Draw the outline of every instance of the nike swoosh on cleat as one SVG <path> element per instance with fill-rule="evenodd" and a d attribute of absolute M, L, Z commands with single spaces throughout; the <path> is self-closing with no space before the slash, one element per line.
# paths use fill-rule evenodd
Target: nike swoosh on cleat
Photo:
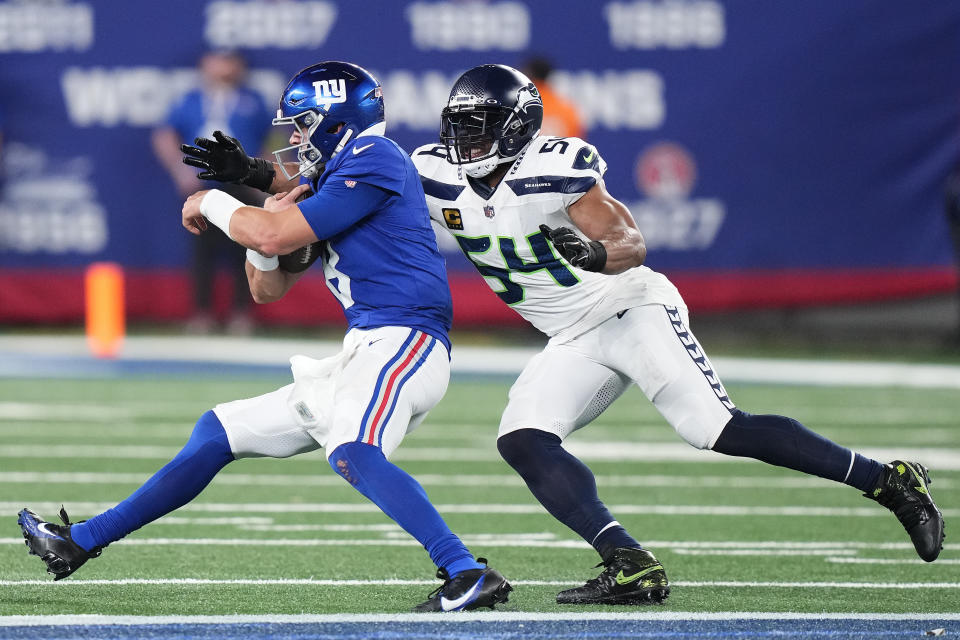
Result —
<path fill-rule="evenodd" d="M 374 142 L 369 144 L 363 147 L 354 147 L 353 150 L 353 155 L 356 155 L 360 153 L 366 149 L 371 147 L 374 146 Z"/>
<path fill-rule="evenodd" d="M 615 578 L 617 584 L 622 585 L 638 580 L 639 578 L 656 570 L 662 570 L 662 565 L 655 565 L 653 566 L 629 576 L 624 576 L 622 569 Z"/>
<path fill-rule="evenodd" d="M 54 532 L 49 529 L 49 523 L 42 522 L 37 524 L 37 529 L 45 534 L 58 539 L 64 539 L 60 535 Z"/>
<path fill-rule="evenodd" d="M 459 609 L 468 603 L 474 594 L 483 583 L 483 579 L 482 577 L 462 596 L 453 600 L 449 600 L 442 596 L 441 597 L 441 608 L 445 611 L 454 611 Z"/>

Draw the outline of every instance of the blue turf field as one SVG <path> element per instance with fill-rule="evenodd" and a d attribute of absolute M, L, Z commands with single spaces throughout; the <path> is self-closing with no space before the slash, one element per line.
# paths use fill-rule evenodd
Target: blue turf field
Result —
<path fill-rule="evenodd" d="M 900 618 L 829 617 L 825 619 L 808 616 L 779 618 L 770 616 L 725 619 L 673 616 L 668 619 L 655 615 L 645 619 L 641 613 L 628 619 L 604 618 L 573 619 L 570 615 L 555 620 L 545 616 L 530 618 L 489 614 L 491 620 L 483 620 L 484 614 L 473 614 L 459 622 L 454 615 L 442 620 L 416 621 L 415 616 L 398 616 L 392 621 L 337 621 L 337 616 L 319 617 L 313 622 L 272 622 L 136 624 L 45 625 L 0 627 L 0 638 L 56 638 L 60 640 L 87 638 L 125 640 L 133 638 L 156 639 L 200 639 L 223 638 L 277 640 L 316 640 L 419 639 L 456 640 L 549 638 L 559 640 L 587 639 L 592 640 L 635 638 L 650 639 L 708 638 L 715 639 L 782 638 L 803 638 L 809 640 L 856 638 L 871 639 L 915 638 L 933 635 L 933 630 L 942 629 L 947 636 L 956 634 L 960 617 Z"/>

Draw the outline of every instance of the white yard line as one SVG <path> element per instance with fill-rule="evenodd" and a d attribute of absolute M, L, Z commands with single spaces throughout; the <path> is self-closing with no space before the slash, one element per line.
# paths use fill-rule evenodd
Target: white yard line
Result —
<path fill-rule="evenodd" d="M 616 441 L 584 441 L 570 440 L 566 446 L 575 455 L 587 461 L 618 462 L 682 462 L 744 464 L 744 459 L 696 449 L 683 443 L 647 443 Z M 16 458 L 123 459 L 171 459 L 179 451 L 179 447 L 162 446 L 67 444 L 35 445 L 5 444 L 0 451 L 0 458 Z M 857 450 L 864 455 L 879 460 L 903 459 L 920 461 L 933 470 L 960 470 L 960 449 L 943 447 L 916 447 L 894 448 L 865 447 Z M 490 449 L 438 447 L 400 447 L 391 458 L 396 461 L 429 461 L 482 462 L 501 461 L 491 442 Z M 292 457 L 287 463 L 300 462 L 325 464 L 319 452 L 313 455 Z"/>
<path fill-rule="evenodd" d="M 769 516 L 774 517 L 790 516 L 807 517 L 863 517 L 890 518 L 889 512 L 876 506 L 851 507 L 693 505 L 629 504 L 625 505 L 607 505 L 611 512 L 622 514 L 651 515 Z M 380 509 L 372 503 L 214 503 L 199 502 L 185 505 L 179 511 L 230 513 L 380 513 Z M 472 514 L 490 514 L 545 515 L 542 506 L 533 503 L 511 504 L 435 504 L 438 510 L 445 513 Z M 34 511 L 46 512 L 59 510 L 61 502 L 22 500 L 0 502 L 0 513 L 12 514 L 29 505 Z M 98 513 L 116 505 L 103 502 L 70 502 L 71 510 L 78 514 Z M 941 509 L 945 517 L 960 517 L 960 509 Z"/>
<path fill-rule="evenodd" d="M 742 488 L 809 489 L 813 490 L 844 489 L 844 485 L 809 476 L 783 477 L 743 476 L 637 475 L 603 475 L 596 478 L 598 485 L 604 487 Z M 0 484 L 140 484 L 151 476 L 147 473 L 97 472 L 52 472 L 17 471 L 13 472 L 0 472 Z M 314 474 L 243 474 L 227 472 L 215 476 L 214 485 L 258 486 L 346 486 L 342 478 L 332 473 Z M 526 488 L 523 480 L 515 474 L 473 474 L 461 475 L 439 474 L 415 474 L 419 484 L 431 486 L 482 487 L 507 487 Z M 957 485 L 950 479 L 937 478 L 935 484 L 936 489 L 950 489 Z"/>
<path fill-rule="evenodd" d="M 129 421 L 134 415 L 129 409 L 112 405 L 83 404 L 30 403 L 22 402 L 2 401 L 0 405 L 0 419 L 33 420 L 58 420 L 74 422 L 115 422 L 120 420 Z"/>
<path fill-rule="evenodd" d="M 773 551 L 791 550 L 792 554 L 821 555 L 825 552 L 839 556 L 846 554 L 848 550 L 883 550 L 912 551 L 913 547 L 906 543 L 867 543 L 857 542 L 817 543 L 813 544 L 782 542 L 737 542 L 732 545 L 728 542 L 705 542 L 657 541 L 644 541 L 644 547 L 660 550 L 670 550 L 681 553 L 710 555 L 712 550 L 718 554 L 737 553 L 749 551 L 749 555 L 766 555 Z M 246 546 L 265 547 L 406 546 L 417 547 L 419 543 L 405 534 L 390 535 L 390 531 L 385 531 L 383 537 L 335 539 L 329 538 L 203 538 L 199 537 L 183 538 L 154 537 L 148 538 L 128 538 L 113 544 L 124 546 Z M 480 533 L 462 535 L 464 543 L 503 548 L 541 548 L 582 550 L 591 548 L 584 541 L 572 539 L 557 540 L 537 534 L 518 534 L 504 533 L 498 534 Z M 23 537 L 0 538 L 0 545 L 23 545 Z M 949 543 L 944 545 L 944 549 L 952 551 L 960 548 L 960 543 Z"/>
<path fill-rule="evenodd" d="M 607 505 L 611 512 L 622 514 L 651 515 L 769 516 L 776 517 L 790 516 L 807 517 L 866 517 L 889 518 L 890 514 L 881 508 L 874 507 L 744 506 L 631 504 L 627 505 Z M 359 503 L 208 503 L 200 502 L 186 505 L 179 510 L 195 512 L 278 513 L 381 513 L 375 504 Z M 543 507 L 534 503 L 517 504 L 501 504 L 439 504 L 435 507 L 443 513 L 474 514 L 489 514 L 544 515 Z M 15 513 L 28 504 L 36 511 L 56 511 L 61 507 L 61 502 L 27 501 L 0 501 L 0 513 Z M 71 502 L 72 510 L 80 514 L 97 513 L 115 505 L 111 503 Z M 941 509 L 945 517 L 960 517 L 960 509 Z"/>
<path fill-rule="evenodd" d="M 785 550 L 795 554 L 820 553 L 825 552 L 843 555 L 849 550 L 886 551 L 914 551 L 911 542 L 818 541 L 742 540 L 738 541 L 668 540 L 644 540 L 644 546 L 653 549 L 664 549 L 680 553 L 699 550 L 753 550 L 757 551 L 774 550 L 778 551 Z M 536 539 L 538 545 L 562 548 L 588 548 L 585 542 L 573 539 L 558 540 L 553 533 L 519 533 L 500 532 L 468 534 L 466 536 L 489 541 L 499 541 L 504 545 Z M 374 532 L 389 536 L 396 534 L 412 546 L 414 542 L 406 539 L 407 534 L 392 522 L 383 524 L 277 525 L 280 531 L 300 531 L 301 526 L 312 528 L 303 531 L 322 530 L 336 532 Z M 247 524 L 246 520 L 262 520 L 242 518 L 183 518 L 175 516 L 167 516 L 155 522 L 151 526 L 162 524 Z M 212 544 L 267 544 L 284 547 L 288 539 L 260 540 L 243 539 L 239 542 L 234 539 L 214 539 L 190 538 L 193 545 Z M 311 539 L 300 541 L 292 538 L 292 544 L 298 546 L 316 544 L 321 546 L 361 542 L 365 545 L 377 543 L 382 539 L 359 540 L 353 538 L 341 540 L 318 541 Z M 178 544 L 180 540 L 167 538 L 126 538 L 113 545 L 127 545 Z M 0 538 L 0 544 L 23 544 L 22 537 Z M 944 549 L 948 551 L 960 550 L 960 543 L 944 543 Z"/>
<path fill-rule="evenodd" d="M 926 566 L 931 566 L 922 560 L 915 558 L 869 558 L 847 557 L 826 557 L 825 561 L 831 563 L 858 564 L 893 565 L 901 565 L 905 564 L 909 565 Z M 960 565 L 960 559 L 946 559 L 940 558 L 935 562 L 935 566 L 954 565 Z"/>
<path fill-rule="evenodd" d="M 682 555 L 711 556 L 790 556 L 795 557 L 799 552 L 794 549 L 766 549 L 747 548 L 743 549 L 674 549 L 673 552 Z M 810 549 L 802 551 L 804 556 L 837 556 L 837 554 L 855 555 L 858 551 L 854 549 L 844 550 L 828 549 Z M 843 560 L 838 556 L 835 560 Z"/>
<path fill-rule="evenodd" d="M 183 410 L 175 413 L 185 415 L 182 421 L 151 422 L 147 424 L 122 424 L 136 419 L 155 418 L 158 414 L 166 416 L 170 413 L 170 407 L 119 401 L 115 404 L 60 404 L 55 401 L 42 403 L 32 402 L 0 401 L 0 431 L 23 428 L 23 422 L 30 422 L 30 428 L 75 430 L 88 427 L 87 422 L 108 422 L 119 429 L 136 429 L 153 434 L 158 433 L 169 437 L 189 432 L 194 416 Z M 838 406 L 778 405 L 777 411 L 806 421 L 832 425 L 861 425 L 874 429 L 918 424 L 940 424 L 944 427 L 923 427 L 922 433 L 935 436 L 948 435 L 956 420 L 956 412 L 947 408 L 935 407 Z M 470 439 L 478 437 L 474 434 L 496 430 L 496 423 L 431 423 L 437 428 L 449 427 L 470 432 L 466 435 L 454 434 L 445 437 Z M 652 415 L 639 417 L 630 423 L 630 428 L 663 434 L 669 432 L 666 423 Z M 916 430 L 911 428 L 910 436 L 916 437 Z M 4 421 L 17 421 L 5 425 Z"/>

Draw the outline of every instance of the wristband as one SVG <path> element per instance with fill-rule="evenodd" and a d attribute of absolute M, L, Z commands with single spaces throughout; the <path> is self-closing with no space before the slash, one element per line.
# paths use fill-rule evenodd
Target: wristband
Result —
<path fill-rule="evenodd" d="M 219 228 L 232 240 L 233 240 L 229 230 L 230 226 L 230 220 L 235 211 L 245 205 L 240 201 L 226 193 L 222 191 L 214 189 L 207 192 L 200 203 L 200 212 L 207 220 Z"/>
<path fill-rule="evenodd" d="M 249 263 L 257 269 L 264 272 L 276 270 L 279 266 L 279 260 L 277 256 L 273 256 L 267 257 L 252 249 L 248 248 L 246 252 L 246 258 Z"/>
<path fill-rule="evenodd" d="M 589 258 L 582 268 L 588 271 L 601 272 L 605 267 L 607 259 L 607 253 L 604 245 L 598 241 L 591 241 L 587 244 L 590 247 Z"/>
<path fill-rule="evenodd" d="M 273 163 L 263 159 L 254 157 L 249 159 L 247 175 L 240 181 L 241 183 L 264 192 L 268 191 L 275 177 L 275 171 L 273 167 Z"/>

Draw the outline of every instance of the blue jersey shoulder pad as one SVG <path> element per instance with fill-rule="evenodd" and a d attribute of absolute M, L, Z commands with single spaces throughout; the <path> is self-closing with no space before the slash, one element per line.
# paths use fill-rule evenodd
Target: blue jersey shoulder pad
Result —
<path fill-rule="evenodd" d="M 333 172 L 339 179 L 350 179 L 370 184 L 401 195 L 407 178 L 407 165 L 409 158 L 395 142 L 387 138 L 379 136 L 363 136 L 356 139 L 342 150 L 335 159 L 338 163 Z"/>

